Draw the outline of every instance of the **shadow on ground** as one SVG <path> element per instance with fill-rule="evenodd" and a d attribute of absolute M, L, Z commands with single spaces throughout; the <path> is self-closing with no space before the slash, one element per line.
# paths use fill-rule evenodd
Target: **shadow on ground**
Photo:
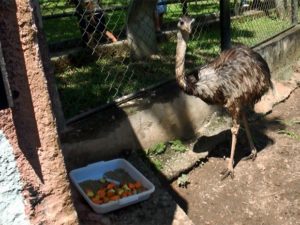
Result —
<path fill-rule="evenodd" d="M 231 133 L 230 129 L 229 129 L 212 136 L 203 136 L 198 139 L 194 146 L 193 151 L 199 153 L 209 150 L 208 157 L 225 158 L 230 158 L 231 138 Z M 267 129 L 272 129 L 283 130 L 286 126 L 280 122 L 279 118 L 274 118 L 271 120 L 265 118 L 261 116 L 258 116 L 259 119 L 249 124 L 254 143 L 256 147 L 258 152 L 262 151 L 269 145 L 274 145 L 274 140 L 265 134 Z M 251 151 L 248 140 L 246 134 L 245 130 L 242 125 L 238 135 L 236 148 L 234 162 L 235 160 L 235 166 L 245 157 L 249 155 Z"/>

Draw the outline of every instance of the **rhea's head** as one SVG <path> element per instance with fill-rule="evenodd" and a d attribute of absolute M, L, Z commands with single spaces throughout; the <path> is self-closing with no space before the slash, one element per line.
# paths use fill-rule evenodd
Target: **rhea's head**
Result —
<path fill-rule="evenodd" d="M 180 18 L 179 17 L 179 21 L 177 25 L 178 27 L 182 34 L 183 33 L 191 34 L 192 30 L 192 25 L 195 20 L 194 19 L 187 16 L 184 16 Z"/>

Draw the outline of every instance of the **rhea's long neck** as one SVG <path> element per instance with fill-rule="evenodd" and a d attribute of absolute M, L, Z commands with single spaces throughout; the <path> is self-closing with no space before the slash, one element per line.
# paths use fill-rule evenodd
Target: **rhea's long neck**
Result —
<path fill-rule="evenodd" d="M 177 35 L 177 39 L 176 58 L 176 66 L 175 71 L 176 75 L 176 79 L 180 87 L 185 89 L 186 85 L 185 76 L 185 55 L 187 47 L 187 45 L 188 35 L 184 37 L 182 33 L 179 31 Z"/>

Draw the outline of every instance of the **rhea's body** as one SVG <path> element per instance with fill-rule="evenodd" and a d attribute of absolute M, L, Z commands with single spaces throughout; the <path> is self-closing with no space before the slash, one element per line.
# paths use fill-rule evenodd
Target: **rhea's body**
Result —
<path fill-rule="evenodd" d="M 230 175 L 233 177 L 233 161 L 238 132 L 240 125 L 240 119 L 242 119 L 244 124 L 246 133 L 251 147 L 251 153 L 248 158 L 255 159 L 257 152 L 252 139 L 244 109 L 247 107 L 252 107 L 268 90 L 272 85 L 269 67 L 264 59 L 256 52 L 249 48 L 244 46 L 240 46 L 224 51 L 213 61 L 195 73 L 186 76 L 185 71 L 185 55 L 188 41 L 191 30 L 191 26 L 194 20 L 188 17 L 184 17 L 179 19 L 178 27 L 179 29 L 177 37 L 176 60 L 176 66 L 175 70 L 177 83 L 185 93 L 198 97 L 209 104 L 213 104 L 220 105 L 226 108 L 232 117 L 233 123 L 231 130 L 232 134 L 232 138 L 231 153 L 227 169 L 223 172 L 224 178 Z"/>

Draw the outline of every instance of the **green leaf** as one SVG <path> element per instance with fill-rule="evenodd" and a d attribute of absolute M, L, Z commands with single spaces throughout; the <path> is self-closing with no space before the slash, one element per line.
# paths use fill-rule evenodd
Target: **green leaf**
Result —
<path fill-rule="evenodd" d="M 179 177 L 178 177 L 177 181 L 177 185 L 180 187 L 186 187 L 189 183 L 189 179 L 188 175 L 184 174 L 183 174 Z"/>
<path fill-rule="evenodd" d="M 158 155 L 164 153 L 166 150 L 166 144 L 162 143 L 159 143 L 154 146 L 148 149 L 147 154 L 151 154 Z"/>
<path fill-rule="evenodd" d="M 181 152 L 182 153 L 186 151 L 187 149 L 187 147 L 179 140 L 176 140 L 168 142 L 171 144 L 171 149 L 177 152 Z"/>

